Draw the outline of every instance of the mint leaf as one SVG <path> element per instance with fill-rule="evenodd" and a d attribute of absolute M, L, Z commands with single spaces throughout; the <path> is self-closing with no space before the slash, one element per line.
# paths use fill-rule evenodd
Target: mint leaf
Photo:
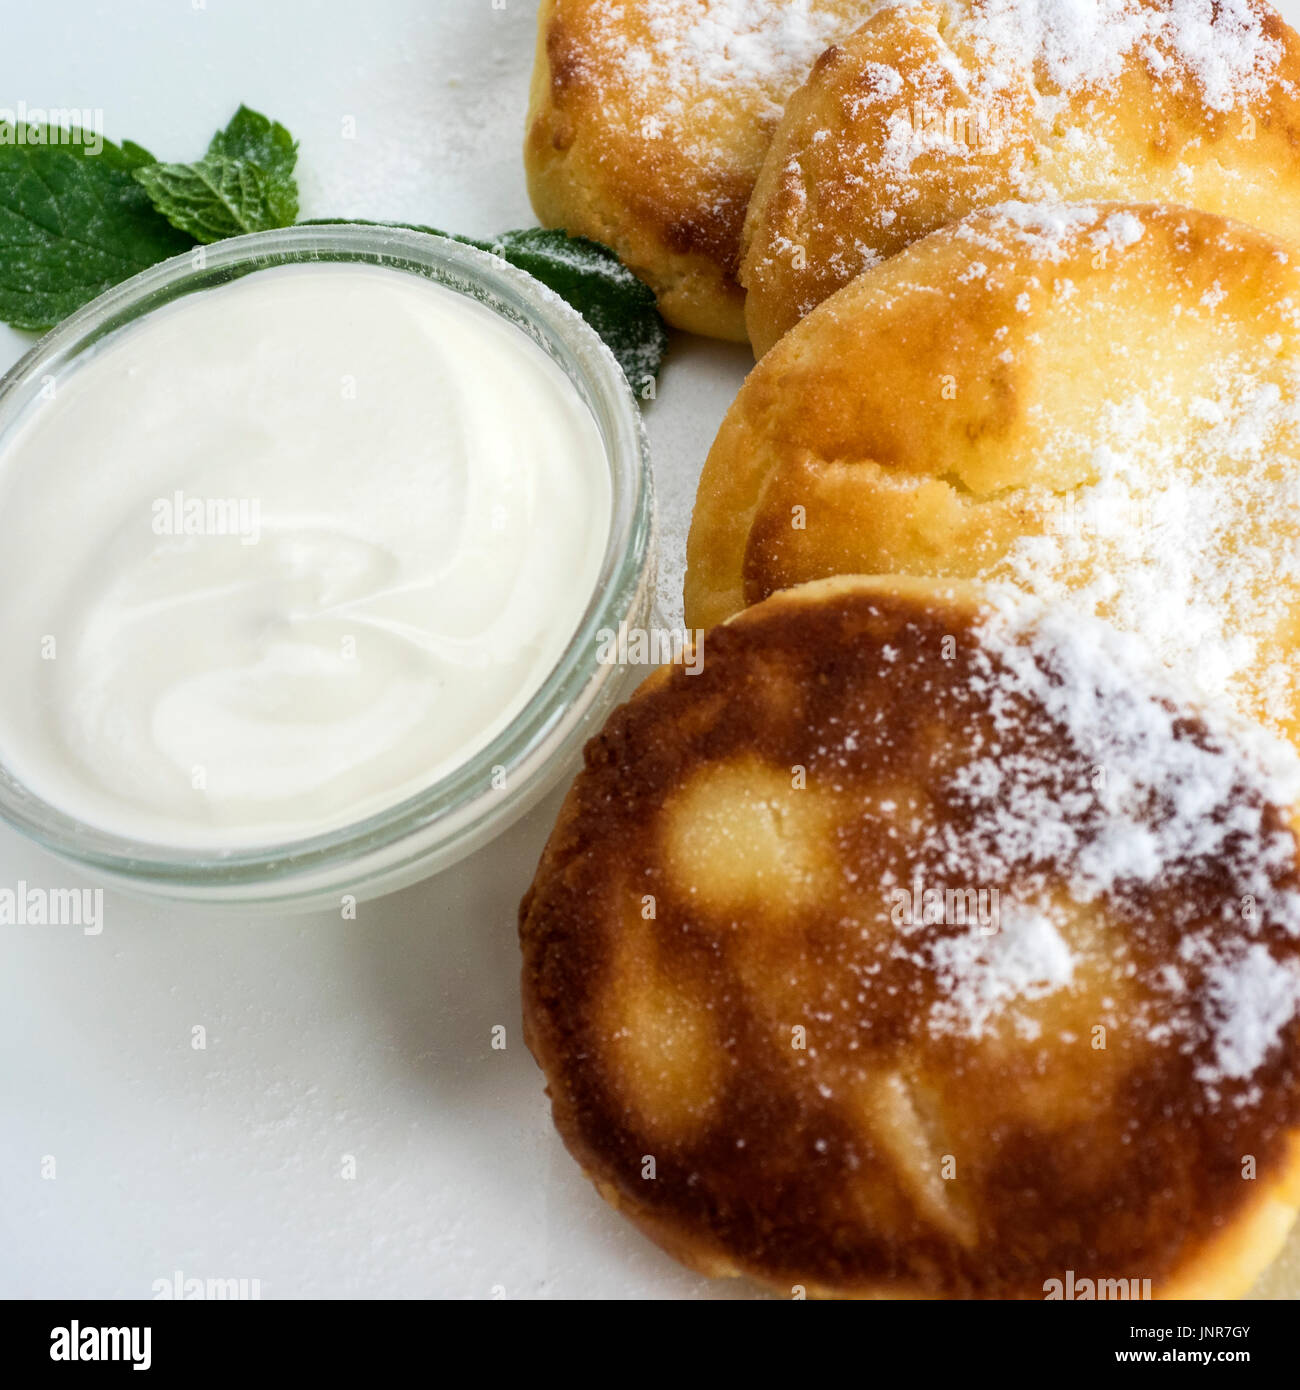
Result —
<path fill-rule="evenodd" d="M 572 305 L 585 318 L 613 351 L 635 391 L 657 376 L 668 346 L 667 330 L 658 311 L 654 292 L 627 269 L 612 250 L 588 238 L 572 237 L 560 230 L 533 229 L 503 233 L 485 248 L 540 280 Z"/>
<path fill-rule="evenodd" d="M 249 164 L 224 157 L 209 157 L 191 164 L 158 164 L 137 170 L 135 176 L 156 209 L 175 227 L 199 242 L 208 243 L 281 225 L 270 205 L 262 176 Z"/>
<path fill-rule="evenodd" d="M 138 169 L 135 176 L 157 209 L 177 228 L 204 243 L 292 224 L 298 213 L 298 192 L 293 172 L 298 151 L 287 129 L 242 105 L 225 130 L 214 135 L 205 158 L 193 163 L 152 164 Z"/>
<path fill-rule="evenodd" d="M 88 148 L 66 130 L 0 125 L 0 319 L 22 329 L 45 330 L 114 284 L 193 245 L 292 224 L 297 217 L 296 145 L 286 128 L 242 104 L 225 129 L 214 134 L 205 157 L 192 163 L 158 163 L 149 152 L 127 141 L 120 147 L 93 135 Z M 497 255 L 538 279 L 576 308 L 610 347 L 634 389 L 644 396 L 660 369 L 669 339 L 652 292 L 623 266 L 614 252 L 594 241 L 540 228 L 507 232 L 489 241 L 454 236 L 430 227 L 356 220 L 367 226 L 395 225 L 461 242 Z"/>
<path fill-rule="evenodd" d="M 266 173 L 292 177 L 297 157 L 297 144 L 283 125 L 242 104 L 225 129 L 216 133 L 210 142 L 208 155 L 222 155 L 246 160 Z"/>
<path fill-rule="evenodd" d="M 668 345 L 668 335 L 653 292 L 625 267 L 614 252 L 600 243 L 556 230 L 534 229 L 507 232 L 490 241 L 450 234 L 426 225 L 376 222 L 363 219 L 315 219 L 303 225 L 328 225 L 344 221 L 352 225 L 392 226 L 441 237 L 495 254 L 536 278 L 575 308 L 601 337 L 614 354 L 635 392 L 640 393 L 658 376 Z"/>
<path fill-rule="evenodd" d="M 88 132 L 82 144 L 78 133 L 57 127 L 0 125 L 0 320 L 24 330 L 45 331 L 107 289 L 154 264 L 188 249 L 193 242 L 159 215 L 133 175 L 154 162 L 151 154 L 130 142 L 119 147 Z"/>
<path fill-rule="evenodd" d="M 296 221 L 298 214 L 298 192 L 295 173 L 298 146 L 284 126 L 242 104 L 225 129 L 215 134 L 208 149 L 208 157 L 223 157 L 240 160 L 256 169 L 262 178 L 268 205 L 277 226 L 288 226 Z"/>

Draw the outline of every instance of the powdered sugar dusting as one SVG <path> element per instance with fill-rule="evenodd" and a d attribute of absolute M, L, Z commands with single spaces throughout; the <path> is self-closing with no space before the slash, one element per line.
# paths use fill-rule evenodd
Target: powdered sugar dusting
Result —
<path fill-rule="evenodd" d="M 971 742 L 971 755 L 945 772 L 935 798 L 948 809 L 926 829 L 918 878 L 947 885 L 1001 886 L 1002 904 L 996 931 L 979 924 L 955 933 L 903 927 L 897 950 L 926 958 L 941 987 L 927 1023 L 934 1036 L 978 1039 L 1005 1026 L 1022 1038 L 1037 1038 L 1042 1023 L 1027 1005 L 1073 991 L 1100 956 L 1137 991 L 1124 1003 L 1098 997 L 1094 1023 L 1140 1031 L 1149 1041 L 1198 1057 L 1196 1073 L 1209 1103 L 1246 1104 L 1254 1094 L 1246 1082 L 1264 1065 L 1300 1012 L 1300 898 L 1295 839 L 1281 813 L 1300 798 L 1300 758 L 1257 728 L 1208 713 L 1196 724 L 1136 639 L 1058 608 L 1029 604 L 1012 590 L 996 588 L 979 628 L 972 694 L 992 720 Z M 1125 922 L 1124 936 L 1099 949 L 1106 922 Z"/>
<path fill-rule="evenodd" d="M 1133 245 L 1144 236 L 1145 229 L 1139 218 L 1128 212 L 1117 212 L 1108 216 L 1101 230 L 1092 233 L 1090 239 L 1094 249 L 1101 250 L 1109 247 L 1123 250 Z"/>
<path fill-rule="evenodd" d="M 943 993 L 930 1014 L 930 1027 L 936 1033 L 953 1032 L 979 1038 L 988 1031 L 994 1019 L 1016 1001 L 1042 999 L 1073 982 L 1076 959 L 1049 915 L 1017 904 L 1001 914 L 1000 930 L 990 935 L 976 933 L 939 939 L 930 955 Z M 1036 1026 L 1022 1019 L 1017 1026 L 1023 1036 L 1036 1036 Z"/>
<path fill-rule="evenodd" d="M 1198 1070 L 1198 1078 L 1214 1086 L 1223 1078 L 1243 1080 L 1249 1077 L 1265 1062 L 1278 1037 L 1300 1009 L 1300 970 L 1292 963 L 1279 963 L 1263 945 L 1255 944 L 1209 966 L 1207 986 L 1215 1018 L 1215 1062 Z"/>
<path fill-rule="evenodd" d="M 752 291 L 770 274 L 780 281 L 792 244 L 814 247 L 808 262 L 816 271 L 797 307 L 805 315 L 826 295 L 829 269 L 840 285 L 901 246 L 896 224 L 900 214 L 910 225 L 908 241 L 941 224 L 945 205 L 952 217 L 1006 200 L 1058 203 L 1082 196 L 1122 200 L 1165 199 L 1199 206 L 1203 170 L 1208 191 L 1237 183 L 1254 197 L 1259 176 L 1249 162 L 1215 157 L 1227 113 L 1237 113 L 1246 125 L 1277 121 L 1270 109 L 1279 91 L 1294 92 L 1283 66 L 1285 43 L 1265 30 L 1266 7 L 1255 0 L 946 0 L 924 4 L 902 0 L 880 19 L 881 41 L 865 40 L 857 66 L 828 78 L 848 119 L 830 129 L 809 127 L 792 131 L 774 223 L 755 239 L 744 274 Z M 1153 164 L 1144 137 L 1129 120 L 1133 101 L 1146 98 L 1154 102 L 1185 98 L 1189 112 L 1168 118 L 1182 157 L 1166 169 Z M 1215 207 L 1232 202 L 1219 193 Z"/>
<path fill-rule="evenodd" d="M 1028 203 L 1011 199 L 990 211 L 999 218 L 998 230 L 1014 239 L 1040 259 L 1056 261 L 1064 259 L 1075 247 L 1077 234 L 1087 231 L 1099 249 L 1114 242 L 1113 217 L 1097 229 L 1098 209 L 1084 204 Z M 977 235 L 964 227 L 960 234 L 974 240 Z M 992 240 L 987 244 L 996 248 L 998 241 Z M 1138 237 L 1130 235 L 1128 245 Z"/>
<path fill-rule="evenodd" d="M 1264 34 L 1260 11 L 1247 0 L 1164 0 L 1156 5 L 1135 0 L 983 0 L 973 6 L 948 4 L 953 26 L 967 31 L 980 57 L 1040 72 L 1060 91 L 1071 94 L 1083 87 L 1112 86 L 1135 55 L 1163 79 L 1175 83 L 1190 79 L 1209 107 L 1222 112 L 1262 93 L 1281 53 L 1281 45 Z"/>
<path fill-rule="evenodd" d="M 804 80 L 816 59 L 837 38 L 853 30 L 881 1 L 823 0 L 609 0 L 593 7 L 596 56 L 615 70 L 628 89 L 640 91 L 651 126 L 677 125 L 687 119 L 702 141 L 707 139 L 707 122 L 716 103 L 746 102 L 751 117 L 769 125 L 779 118 L 789 93 Z"/>
<path fill-rule="evenodd" d="M 1264 644 L 1289 623 L 1291 597 L 1300 581 L 1300 481 L 1293 466 L 1300 429 L 1300 362 L 1269 344 L 1247 350 L 1229 346 L 1228 334 L 1206 380 L 1189 394 L 1177 375 L 1135 369 L 1131 380 L 1117 379 L 1093 411 L 1064 424 L 1040 405 L 1030 409 L 1030 426 L 1040 432 L 1039 460 L 1050 474 L 1086 459 L 1094 477 L 1065 495 L 1032 486 L 1023 492 L 1027 530 L 992 574 L 1049 600 L 1065 602 L 1142 635 L 1164 664 L 1183 673 L 1209 701 L 1231 701 L 1280 730 L 1293 718 L 1300 696 L 1293 664 L 1268 657 Z M 1095 210 L 1003 207 L 994 240 L 1025 242 L 1041 260 L 1060 261 L 1085 246 L 1125 249 L 1141 239 L 1142 223 L 1130 213 L 1112 213 L 1099 225 Z M 1227 296 L 1217 284 L 1187 315 L 1213 316 Z M 977 254 L 983 254 L 989 238 L 971 233 Z M 1054 312 L 1070 317 L 1063 292 Z"/>

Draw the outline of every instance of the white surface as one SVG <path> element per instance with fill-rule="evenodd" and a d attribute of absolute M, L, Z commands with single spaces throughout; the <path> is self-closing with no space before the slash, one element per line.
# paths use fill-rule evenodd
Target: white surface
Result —
<path fill-rule="evenodd" d="M 520 1040 L 514 915 L 559 802 L 553 797 L 502 841 L 450 874 L 361 909 L 358 918 L 244 919 L 142 907 L 109 893 L 102 936 L 51 927 L 0 927 L 0 1296 L 150 1296 L 153 1281 L 174 1276 L 260 1279 L 262 1296 L 732 1296 L 741 1290 L 691 1278 L 597 1200 L 553 1135 L 538 1073 Z M 299 139 L 303 216 L 347 215 L 424 222 L 478 235 L 532 223 L 518 154 L 533 46 L 533 0 L 370 0 L 364 5 L 295 0 L 133 0 L 127 5 L 64 0 L 57 9 L 9 4 L 0 54 L 0 105 L 102 107 L 109 137 L 136 139 L 162 158 L 193 159 L 242 100 L 285 122 Z M 745 350 L 679 339 L 648 414 L 663 519 L 668 621 L 679 621 L 680 550 L 699 465 L 749 361 Z M 0 885 L 76 886 L 67 869 L 0 830 Z M 16 358 L 30 341 L 0 326 L 0 364 Z M 490 1048 L 495 1025 L 507 1028 L 506 1051 Z M 195 1026 L 207 1029 L 206 1051 L 190 1047 Z M 1300 0 L 1284 0 L 1283 13 L 1300 22 Z M 355 1179 L 341 1177 L 345 1154 L 355 1157 Z M 342 139 L 345 117 L 355 118 L 357 139 Z M 46 1155 L 56 1159 L 55 1179 L 41 1177 Z"/>
<path fill-rule="evenodd" d="M 250 920 L 141 906 L 109 892 L 102 936 L 49 927 L 0 927 L 0 1296 L 150 1296 L 157 1278 L 258 1278 L 263 1296 L 579 1296 L 732 1294 L 687 1276 L 599 1202 L 553 1135 L 539 1073 L 520 1040 L 515 913 L 559 804 L 555 796 L 496 846 L 443 877 L 361 909 L 356 923 L 329 916 Z M 0 53 L 0 105 L 102 107 L 109 138 L 133 138 L 164 158 L 193 159 L 242 100 L 285 122 L 299 140 L 303 214 L 418 221 L 476 235 L 532 224 L 520 157 L 536 13 L 531 0 L 372 0 L 365 5 L 276 0 L 134 0 L 128 5 L 67 2 L 54 25 L 35 8 L 9 5 Z M 746 351 L 681 340 L 648 413 L 670 553 L 690 506 L 699 465 L 748 363 Z M 11 833 L 0 829 L 0 886 L 79 886 L 82 880 Z M 0 366 L 16 358 L 32 340 L 0 326 Z M 491 1050 L 493 1026 L 506 1027 L 506 1051 Z M 206 1051 L 190 1047 L 195 1025 L 207 1029 Z M 357 139 L 342 140 L 343 117 L 355 117 Z M 345 1155 L 355 1156 L 356 1179 L 340 1177 Z M 54 1180 L 40 1176 L 45 1155 L 56 1159 Z"/>

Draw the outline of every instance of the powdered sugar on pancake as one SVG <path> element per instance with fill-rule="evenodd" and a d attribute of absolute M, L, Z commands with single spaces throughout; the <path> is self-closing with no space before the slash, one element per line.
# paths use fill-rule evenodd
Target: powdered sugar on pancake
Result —
<path fill-rule="evenodd" d="M 1142 154 L 1146 136 L 1132 127 L 1133 103 L 1157 97 L 1176 103 L 1166 136 L 1203 163 L 1199 125 L 1207 137 L 1251 139 L 1280 92 L 1295 94 L 1283 72 L 1284 44 L 1266 25 L 1267 6 L 1250 0 L 901 0 L 878 17 L 879 44 L 862 49 L 852 82 L 839 98 L 848 120 L 804 132 L 782 169 L 783 224 L 757 240 L 747 275 L 754 284 L 789 257 L 795 242 L 817 240 L 815 265 L 833 270 L 839 284 L 879 261 L 878 242 L 892 246 L 896 218 L 951 201 L 956 215 L 1012 197 L 1028 202 L 1063 202 L 1083 194 L 1125 201 L 1159 196 L 1197 205 L 1198 173 L 1183 160 L 1161 169 Z M 1216 163 L 1218 184 L 1245 177 L 1226 156 Z M 798 307 L 806 315 L 826 295 L 825 275 Z"/>
<path fill-rule="evenodd" d="M 1193 82 L 1207 106 L 1221 112 L 1263 94 L 1282 51 L 1279 43 L 1265 34 L 1259 11 L 1246 0 L 1165 0 L 1154 5 L 1137 0 L 979 0 L 974 4 L 949 2 L 946 7 L 952 29 L 970 40 L 982 59 L 993 58 L 992 64 L 972 83 L 996 85 L 1011 65 L 1040 73 L 1061 93 L 1073 93 L 1084 87 L 1112 87 L 1135 56 L 1169 83 Z"/>
<path fill-rule="evenodd" d="M 1195 718 L 1136 639 L 1062 609 L 1031 604 L 1009 589 L 996 590 L 979 627 L 972 700 L 992 718 L 971 741 L 971 755 L 938 779 L 933 801 L 947 809 L 924 830 L 915 874 L 931 884 L 1001 889 L 999 920 L 954 931 L 909 925 L 899 933 L 899 954 L 925 960 L 941 986 L 927 1023 L 933 1036 L 979 1039 L 1000 1029 L 1034 1040 L 1042 1026 L 1031 1005 L 1076 988 L 1098 961 L 1135 985 L 1125 1006 L 1100 996 L 1092 1024 L 1140 1032 L 1146 1039 L 1197 1056 L 1196 1076 L 1210 1103 L 1250 1101 L 1249 1078 L 1264 1065 L 1300 1012 L 1300 968 L 1293 945 L 1278 955 L 1279 944 L 1300 941 L 1295 838 L 1278 812 L 1300 799 L 1300 761 L 1293 750 L 1256 728 L 1207 711 Z M 1105 922 L 1125 921 L 1125 936 L 1106 945 Z M 1156 901 L 1161 920 L 1146 923 Z"/>
<path fill-rule="evenodd" d="M 1072 472 L 1082 458 L 1092 476 L 1064 493 L 1030 485 L 1021 491 L 1025 532 L 986 577 L 1010 582 L 1048 601 L 1066 603 L 1142 636 L 1150 651 L 1206 699 L 1250 710 L 1280 732 L 1300 709 L 1300 674 L 1291 663 L 1267 657 L 1262 646 L 1289 628 L 1300 578 L 1300 477 L 1294 464 L 1300 445 L 1300 360 L 1278 340 L 1240 345 L 1238 307 L 1228 306 L 1220 348 L 1191 391 L 1172 356 L 1169 371 L 1117 372 L 1088 411 L 1063 424 L 1040 404 L 1029 407 L 1026 423 L 1038 437 L 1037 456 L 1045 473 Z M 1141 215 L 1099 207 L 1007 204 L 990 211 L 991 220 L 960 227 L 974 264 L 1025 247 L 1037 261 L 1054 266 L 1083 253 L 1104 256 L 1110 268 L 1145 236 Z M 1180 289 L 1170 327 L 1172 343 L 1213 325 L 1228 293 L 1217 283 L 1196 300 Z M 1072 296 L 1068 279 L 1060 279 L 1046 313 L 1077 323 L 1081 340 L 1089 331 L 1095 295 Z M 1016 303 L 1027 314 L 1044 286 L 1036 276 Z M 1269 305 L 1300 327 L 1300 302 Z"/>
<path fill-rule="evenodd" d="M 1245 1080 L 1265 1063 L 1282 1030 L 1290 1024 L 1300 1007 L 1300 972 L 1277 961 L 1263 945 L 1253 944 L 1229 955 L 1209 966 L 1207 987 L 1214 1018 L 1215 1062 L 1199 1069 L 1198 1078 L 1214 1086 L 1224 1079 Z"/>
<path fill-rule="evenodd" d="M 770 125 L 779 118 L 788 95 L 804 80 L 818 57 L 836 38 L 852 31 L 880 2 L 841 0 L 628 0 L 609 0 L 593 6 L 595 55 L 604 67 L 613 68 L 623 85 L 641 94 L 651 132 L 671 127 L 680 135 L 682 126 L 697 128 L 716 103 L 747 106 L 750 116 Z"/>
<path fill-rule="evenodd" d="M 1012 903 L 1001 915 L 998 931 L 988 935 L 978 932 L 938 940 L 931 950 L 931 961 L 942 985 L 942 996 L 930 1013 L 930 1027 L 936 1033 L 951 1032 L 974 1037 L 984 1036 L 996 1019 L 1018 1000 L 1035 1001 L 1071 985 L 1077 960 L 1049 914 Z M 1022 1036 L 1037 1036 L 1037 1026 L 1023 1019 L 1018 1028 Z"/>
<path fill-rule="evenodd" d="M 1083 204 L 1027 203 L 1012 199 L 989 210 L 1000 218 L 1001 230 L 1008 232 L 1037 255 L 1047 260 L 1060 260 L 1077 248 L 1077 237 L 1083 234 L 1094 251 L 1123 250 L 1140 241 L 1145 231 L 1142 221 L 1130 211 L 1115 211 L 1102 218 L 1096 205 Z"/>

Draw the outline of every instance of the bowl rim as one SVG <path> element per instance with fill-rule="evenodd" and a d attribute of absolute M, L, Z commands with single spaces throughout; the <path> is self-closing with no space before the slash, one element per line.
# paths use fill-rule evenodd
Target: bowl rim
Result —
<path fill-rule="evenodd" d="M 576 715 L 594 702 L 617 670 L 599 659 L 599 632 L 616 629 L 643 602 L 652 582 L 654 511 L 646 432 L 632 389 L 612 352 L 578 312 L 540 282 L 490 252 L 429 232 L 371 224 L 315 223 L 233 238 L 170 258 L 109 289 L 56 326 L 0 378 L 0 459 L 7 434 L 21 422 L 38 388 L 64 371 L 103 339 L 169 304 L 252 273 L 287 265 L 331 262 L 368 264 L 425 277 L 487 305 L 524 332 L 564 371 L 595 418 L 610 470 L 611 518 L 599 575 L 577 628 L 551 670 L 513 720 L 479 751 L 424 789 L 394 805 L 335 830 L 283 842 L 221 850 L 163 845 L 120 836 L 76 820 L 27 790 L 0 761 L 0 820 L 57 856 L 148 890 L 194 898 L 257 900 L 259 887 L 276 903 L 294 896 L 293 881 L 312 879 L 311 892 L 353 881 L 348 868 L 388 857 L 384 873 L 415 859 L 459 857 L 482 842 L 483 832 L 532 792 L 569 748 Z"/>

